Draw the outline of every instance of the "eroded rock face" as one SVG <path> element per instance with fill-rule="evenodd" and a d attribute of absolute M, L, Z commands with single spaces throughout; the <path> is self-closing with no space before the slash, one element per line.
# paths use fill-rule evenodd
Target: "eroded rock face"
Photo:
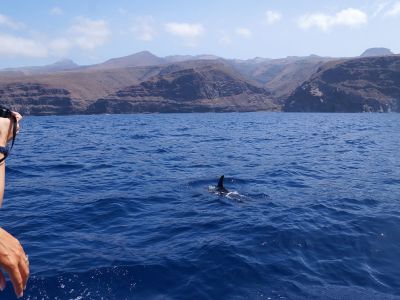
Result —
<path fill-rule="evenodd" d="M 138 97 L 148 96 L 161 97 L 167 99 L 173 99 L 179 101 L 191 101 L 201 99 L 212 99 L 233 96 L 241 94 L 247 91 L 256 93 L 267 94 L 267 91 L 249 84 L 243 81 L 238 80 L 226 73 L 219 70 L 197 71 L 193 69 L 186 69 L 168 74 L 168 76 L 160 76 L 144 82 L 136 86 L 132 86 L 117 92 L 116 95 L 120 97 Z"/>
<path fill-rule="evenodd" d="M 383 57 L 372 57 L 340 61 L 333 63 L 329 63 L 325 65 L 307 81 L 297 88 L 287 100 L 284 107 L 284 111 L 315 112 L 400 112 L 400 56 L 387 56 Z"/>
<path fill-rule="evenodd" d="M 280 106 L 273 102 L 269 92 L 265 89 L 245 78 L 226 63 L 219 61 L 203 60 L 205 61 L 189 61 L 160 66 L 138 67 L 132 67 L 108 70 L 89 70 L 65 72 L 52 74 L 29 76 L 3 75 L 0 79 L 0 104 L 13 108 L 25 114 L 43 115 L 47 114 L 106 113 L 165 112 L 218 111 L 239 111 L 278 110 Z"/>
<path fill-rule="evenodd" d="M 233 67 L 247 77 L 258 82 L 271 92 L 274 97 L 278 102 L 282 102 L 286 98 L 301 84 L 317 71 L 318 68 L 327 62 L 335 59 L 327 57 L 321 57 L 312 55 L 307 57 L 290 57 L 282 59 L 258 60 L 252 60 L 232 63 Z"/>
<path fill-rule="evenodd" d="M 251 84 L 240 78 L 237 74 L 233 73 L 226 69 L 213 66 L 203 66 L 199 68 L 192 68 L 177 70 L 172 68 L 139 84 L 127 87 L 97 101 L 88 107 L 87 113 L 111 113 L 134 112 L 191 112 L 214 111 L 243 111 L 266 110 L 279 110 L 278 106 L 273 103 L 269 92 L 264 89 Z"/>
<path fill-rule="evenodd" d="M 60 88 L 53 88 L 37 83 L 12 83 L 0 86 L 0 94 L 1 104 L 12 109 L 20 112 L 23 114 L 45 115 L 54 114 L 66 114 L 77 113 L 72 99 L 68 90 Z"/>
<path fill-rule="evenodd" d="M 195 60 L 158 65 L 121 68 L 117 67 L 101 69 L 86 68 L 53 73 L 26 75 L 4 72 L 0 74 L 0 104 L 27 114 L 44 115 L 51 114 L 165 112 L 241 111 L 280 110 L 283 106 L 285 111 L 329 112 L 400 111 L 400 56 L 371 57 L 331 61 L 316 57 L 311 57 L 306 59 L 288 58 L 282 62 L 268 62 L 255 60 L 252 64 L 264 63 L 263 68 L 237 69 L 224 60 Z M 284 68 L 275 70 L 274 66 L 279 67 L 280 63 L 284 64 Z M 256 76 L 258 71 L 267 72 L 260 77 Z M 292 94 L 287 93 L 299 84 Z M 309 76 L 315 68 L 315 74 Z M 268 80 L 267 84 L 260 79 Z"/>

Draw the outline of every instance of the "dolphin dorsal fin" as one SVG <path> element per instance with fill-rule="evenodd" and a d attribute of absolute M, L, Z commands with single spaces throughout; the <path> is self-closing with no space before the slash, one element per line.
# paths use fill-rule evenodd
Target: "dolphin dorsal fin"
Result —
<path fill-rule="evenodd" d="M 223 188 L 224 187 L 223 182 L 224 184 L 224 175 L 222 175 L 219 180 L 218 185 L 219 188 Z"/>

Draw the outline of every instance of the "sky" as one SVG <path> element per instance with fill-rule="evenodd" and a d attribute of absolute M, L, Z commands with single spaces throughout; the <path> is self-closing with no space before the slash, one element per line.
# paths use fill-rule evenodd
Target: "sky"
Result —
<path fill-rule="evenodd" d="M 49 64 L 62 59 L 69 58 L 81 65 L 99 63 L 111 58 L 129 55 L 140 51 L 147 50 L 158 56 L 212 54 L 227 58 L 247 59 L 256 57 L 279 58 L 290 56 L 306 56 L 312 54 L 323 56 L 340 57 L 359 56 L 365 49 L 373 47 L 386 47 L 396 53 L 400 53 L 400 40 L 398 36 L 400 25 L 400 0 L 328 0 L 249 0 L 245 1 L 233 0 L 149 0 L 145 1 L 127 0 L 0 0 L 0 68 L 41 65 Z"/>

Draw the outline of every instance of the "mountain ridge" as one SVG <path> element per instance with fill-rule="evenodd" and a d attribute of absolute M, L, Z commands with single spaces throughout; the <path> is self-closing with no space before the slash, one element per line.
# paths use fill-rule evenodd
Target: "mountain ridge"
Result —
<path fill-rule="evenodd" d="M 241 107 L 240 103 L 246 104 L 250 98 L 253 102 L 251 110 L 271 109 L 279 111 L 279 106 L 272 103 L 269 97 L 269 92 L 252 81 L 245 78 L 225 62 L 209 60 L 199 60 L 197 61 L 187 61 L 165 65 L 103 69 L 82 69 L 52 74 L 41 74 L 34 76 L 21 76 L 13 77 L 0 75 L 0 95 L 1 103 L 25 114 L 38 114 L 42 115 L 55 114 L 101 113 L 100 109 L 95 109 L 92 104 L 99 100 L 113 102 L 120 96 L 119 103 L 126 100 L 121 93 L 127 88 L 150 83 L 155 78 L 159 77 L 158 84 L 148 86 L 145 94 L 130 94 L 130 101 L 141 99 L 142 100 L 152 101 L 157 97 L 160 105 L 168 103 L 169 111 L 178 111 L 185 99 L 170 99 L 168 91 L 159 96 L 151 94 L 157 92 L 167 75 L 170 81 L 174 81 L 177 94 L 188 95 L 184 90 L 197 85 L 200 89 L 205 88 L 217 97 L 196 97 L 192 102 L 195 111 L 214 111 L 212 104 L 207 100 L 214 99 L 216 103 L 221 98 L 226 98 L 221 92 L 221 85 L 225 88 L 228 94 L 237 104 L 232 106 L 226 99 L 220 103 L 219 110 L 224 111 L 249 110 L 245 106 Z M 247 86 L 246 90 L 233 96 L 228 93 L 243 84 Z M 222 74 L 218 86 L 214 79 L 218 76 L 208 79 L 204 68 L 211 74 Z M 188 101 L 185 105 L 187 112 L 192 110 Z M 193 76 L 187 76 L 183 71 L 191 70 Z M 146 111 L 146 105 L 142 105 L 139 111 Z"/>
<path fill-rule="evenodd" d="M 366 57 L 381 56 L 394 55 L 394 54 L 390 49 L 381 47 L 376 47 L 374 48 L 370 48 L 364 51 L 360 56 L 361 57 Z"/>
<path fill-rule="evenodd" d="M 394 55 L 392 56 L 383 56 L 365 57 L 326 63 L 308 80 L 302 84 L 288 97 L 284 106 L 284 111 L 301 112 L 400 112 L 400 55 Z"/>
<path fill-rule="evenodd" d="M 352 83 L 351 89 L 363 89 L 374 83 L 367 80 L 378 80 L 378 77 L 364 78 L 366 74 L 372 74 L 377 65 L 359 62 L 370 61 L 377 57 L 336 58 L 313 55 L 302 57 L 293 56 L 279 59 L 255 58 L 247 60 L 227 59 L 211 55 L 158 57 L 147 50 L 130 55 L 111 59 L 99 64 L 86 66 L 79 66 L 71 60 L 63 60 L 50 65 L 39 67 L 27 67 L 0 71 L 0 104 L 8 106 L 25 114 L 50 114 L 160 112 L 219 111 L 254 111 L 263 110 L 308 111 L 312 110 L 333 111 L 336 110 L 310 106 L 308 102 L 313 101 L 315 89 L 309 87 L 321 82 L 321 89 L 326 93 L 335 88 L 337 83 L 317 79 L 321 71 L 339 76 L 349 76 L 340 71 L 344 62 L 353 61 L 352 68 L 357 71 L 362 63 L 364 70 L 357 73 L 365 84 L 358 86 Z M 381 92 L 378 104 L 352 107 L 350 111 L 384 111 L 397 110 L 397 104 L 389 101 L 385 91 Z M 347 95 L 355 95 L 355 99 L 361 103 L 368 103 L 368 93 L 346 90 Z M 383 56 L 390 60 L 400 56 Z M 384 76 L 390 76 L 378 65 Z M 389 85 L 391 80 L 380 83 Z M 339 111 L 347 109 L 345 104 Z M 351 102 L 356 100 L 343 97 Z M 309 92 L 301 93 L 302 89 Z"/>

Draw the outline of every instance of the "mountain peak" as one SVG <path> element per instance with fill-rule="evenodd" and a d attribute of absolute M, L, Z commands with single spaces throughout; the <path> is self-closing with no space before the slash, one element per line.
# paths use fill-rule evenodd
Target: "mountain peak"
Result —
<path fill-rule="evenodd" d="M 61 67 L 77 67 L 78 65 L 73 60 L 66 58 L 67 59 L 62 59 L 48 66 Z"/>
<path fill-rule="evenodd" d="M 155 65 L 163 63 L 163 59 L 159 57 L 155 56 L 155 55 L 148 51 L 142 51 L 127 56 L 116 58 L 110 59 L 103 63 L 96 66 L 102 68 L 116 68 L 121 67 L 142 66 L 146 66 Z"/>
<path fill-rule="evenodd" d="M 390 49 L 381 47 L 377 47 L 373 48 L 370 48 L 364 51 L 364 52 L 359 56 L 364 57 L 381 56 L 394 55 L 394 54 Z"/>
<path fill-rule="evenodd" d="M 133 55 L 148 55 L 155 56 L 154 54 L 147 50 L 142 50 L 144 51 L 140 51 L 136 53 L 132 54 Z"/>

